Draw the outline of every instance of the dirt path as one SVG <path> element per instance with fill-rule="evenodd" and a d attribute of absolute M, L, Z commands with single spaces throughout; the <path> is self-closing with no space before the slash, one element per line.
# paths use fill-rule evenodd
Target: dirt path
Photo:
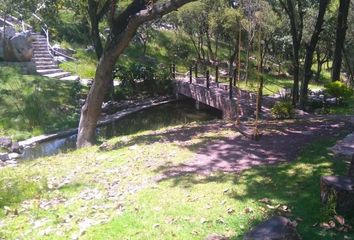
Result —
<path fill-rule="evenodd" d="M 262 138 L 258 141 L 254 141 L 241 135 L 234 137 L 223 138 L 209 142 L 202 146 L 196 154 L 195 158 L 184 164 L 166 167 L 162 172 L 161 179 L 171 178 L 190 173 L 209 174 L 213 172 L 238 172 L 256 166 L 268 164 L 277 164 L 292 161 L 296 159 L 307 144 L 324 138 L 344 136 L 354 130 L 353 126 L 344 118 L 308 117 L 305 119 L 280 122 L 278 121 L 270 121 L 263 125 Z"/>

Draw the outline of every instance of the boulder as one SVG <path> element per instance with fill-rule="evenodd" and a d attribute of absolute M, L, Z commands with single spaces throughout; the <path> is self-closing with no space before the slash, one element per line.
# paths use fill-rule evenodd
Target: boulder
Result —
<path fill-rule="evenodd" d="M 16 35 L 16 31 L 14 27 L 8 26 L 6 26 L 5 29 L 5 35 L 4 33 L 5 38 L 9 39 L 15 36 Z M 3 29 L 4 28 L 0 29 L 3 30 Z"/>
<path fill-rule="evenodd" d="M 244 236 L 244 240 L 300 240 L 301 238 L 290 220 L 284 217 L 280 216 L 273 216 L 273 217 L 266 221 L 256 226 L 252 231 L 248 233 Z"/>
<path fill-rule="evenodd" d="M 4 42 L 4 60 L 6 61 L 21 62 L 27 62 L 31 61 L 33 55 L 32 38 L 28 32 L 23 32 L 21 33 L 17 33 L 16 35 L 9 39 L 5 39 Z"/>
<path fill-rule="evenodd" d="M 3 162 L 10 160 L 9 157 L 10 156 L 6 153 L 0 153 L 0 161 L 4 161 Z"/>
<path fill-rule="evenodd" d="M 1 137 L 0 138 L 0 147 L 9 148 L 11 147 L 12 143 L 12 142 L 11 138 Z"/>
<path fill-rule="evenodd" d="M 13 142 L 10 149 L 11 152 L 21 154 L 23 149 L 23 145 L 22 147 L 18 142 Z"/>
<path fill-rule="evenodd" d="M 8 155 L 10 160 L 15 160 L 19 158 L 20 158 L 21 155 L 17 153 L 9 153 Z"/>
<path fill-rule="evenodd" d="M 321 202 L 324 204 L 330 205 L 334 204 L 338 214 L 349 216 L 354 216 L 354 178 L 345 176 L 322 176 L 320 184 L 321 186 Z"/>

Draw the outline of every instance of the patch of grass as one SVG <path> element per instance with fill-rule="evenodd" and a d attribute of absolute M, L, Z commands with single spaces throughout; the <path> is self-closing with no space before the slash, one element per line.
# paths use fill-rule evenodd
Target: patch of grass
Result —
<path fill-rule="evenodd" d="M 353 115 L 354 113 L 354 96 L 353 96 L 348 99 L 345 100 L 345 102 L 337 106 L 333 107 L 332 106 L 329 110 L 330 114 L 341 115 Z"/>
<path fill-rule="evenodd" d="M 345 163 L 331 161 L 327 148 L 335 143 L 335 139 L 330 139 L 315 143 L 307 147 L 297 160 L 288 164 L 255 168 L 239 174 L 225 174 L 216 172 L 209 176 L 195 174 L 191 173 L 179 176 L 172 176 L 158 181 L 161 172 L 171 167 L 191 160 L 200 146 L 204 145 L 213 140 L 232 136 L 236 134 L 227 128 L 203 131 L 199 123 L 186 126 L 179 126 L 118 137 L 107 142 L 108 150 L 100 151 L 95 147 L 88 148 L 69 153 L 22 163 L 18 168 L 0 170 L 0 179 L 10 175 L 2 184 L 20 182 L 19 186 L 32 183 L 27 179 L 41 179 L 43 188 L 36 188 L 17 200 L 10 199 L 7 205 L 12 209 L 19 209 L 20 215 L 0 216 L 0 237 L 11 240 L 20 237 L 27 239 L 63 239 L 81 235 L 82 239 L 202 239 L 212 233 L 224 234 L 235 239 L 242 239 L 243 234 L 256 224 L 279 211 L 266 206 L 258 200 L 269 197 L 271 206 L 282 205 L 291 209 L 291 219 L 301 217 L 298 228 L 304 239 L 343 239 L 343 234 L 331 231 L 325 231 L 318 227 L 312 227 L 313 224 L 328 220 L 328 211 L 322 207 L 319 198 L 319 179 L 321 175 L 332 174 L 345 174 Z M 346 233 L 350 237 L 354 237 L 353 233 Z M 16 193 L 9 191 L 10 196 Z M 20 202 L 26 199 L 25 205 Z M 33 172 L 25 172 L 29 168 Z"/>
<path fill-rule="evenodd" d="M 76 83 L 63 82 L 39 76 L 29 75 L 24 75 L 14 68 L 5 67 L 0 69 L 0 133 L 11 137 L 17 140 L 22 139 L 41 134 L 60 130 L 61 129 L 73 127 L 78 123 L 79 114 L 78 109 L 78 95 L 82 88 Z"/>
<path fill-rule="evenodd" d="M 60 67 L 64 70 L 75 74 L 81 77 L 82 78 L 90 78 L 88 79 L 94 78 L 96 70 L 97 64 L 97 59 L 94 52 L 89 52 L 84 49 L 78 48 L 77 53 L 72 56 L 78 60 L 76 61 L 71 61 L 65 62 L 60 64 Z"/>

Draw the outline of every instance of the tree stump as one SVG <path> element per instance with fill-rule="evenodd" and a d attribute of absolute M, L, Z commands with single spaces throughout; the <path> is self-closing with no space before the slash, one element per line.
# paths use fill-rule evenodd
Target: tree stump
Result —
<path fill-rule="evenodd" d="M 338 214 L 347 215 L 354 215 L 354 178 L 350 177 L 342 176 L 321 176 L 321 202 L 328 205 L 333 203 Z"/>

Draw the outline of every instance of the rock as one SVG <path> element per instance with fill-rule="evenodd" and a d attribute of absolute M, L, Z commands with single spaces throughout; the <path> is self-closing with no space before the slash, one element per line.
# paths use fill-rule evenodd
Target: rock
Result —
<path fill-rule="evenodd" d="M 0 147 L 9 148 L 11 147 L 12 143 L 12 142 L 11 138 L 1 137 L 0 138 Z"/>
<path fill-rule="evenodd" d="M 19 143 L 17 142 L 13 142 L 10 149 L 12 151 L 10 152 L 21 154 L 23 149 L 23 146 L 19 145 Z"/>
<path fill-rule="evenodd" d="M 353 216 L 354 214 L 354 178 L 350 177 L 342 176 L 322 176 L 320 181 L 321 187 L 321 203 L 329 205 L 334 204 L 336 209 L 337 213 L 342 215 Z"/>
<path fill-rule="evenodd" d="M 8 153 L 0 153 L 0 161 L 6 161 L 10 160 L 9 157 Z"/>
<path fill-rule="evenodd" d="M 284 217 L 280 216 L 273 216 L 273 217 L 255 227 L 252 231 L 248 233 L 244 236 L 244 240 L 297 240 L 301 239 L 295 228 L 290 220 Z"/>
<path fill-rule="evenodd" d="M 56 64 L 59 64 L 67 61 L 67 59 L 65 57 L 61 56 L 54 56 L 54 58 L 53 59 Z"/>
<path fill-rule="evenodd" d="M 14 27 L 6 26 L 5 29 L 5 35 L 4 33 L 5 38 L 8 38 L 9 39 L 16 35 L 16 31 Z M 3 30 L 3 29 L 4 28 L 0 29 Z"/>
<path fill-rule="evenodd" d="M 21 155 L 17 153 L 11 153 L 9 154 L 8 155 L 10 160 L 14 160 L 20 158 Z"/>
<path fill-rule="evenodd" d="M 5 39 L 4 50 L 4 60 L 6 61 L 23 62 L 27 62 L 31 61 L 33 55 L 32 38 L 28 32 L 23 32 L 17 34 L 11 38 L 9 39 Z"/>
<path fill-rule="evenodd" d="M 71 57 L 72 55 L 76 53 L 76 51 L 72 49 L 61 48 L 60 45 L 56 44 L 52 47 L 54 51 Z"/>
<path fill-rule="evenodd" d="M 213 234 L 209 235 L 206 239 L 205 237 L 205 240 L 228 240 L 229 238 L 224 236 L 215 234 Z"/>
<path fill-rule="evenodd" d="M 8 160 L 7 162 L 6 160 L 6 165 L 14 165 L 12 166 L 17 165 L 17 161 L 15 160 Z"/>

